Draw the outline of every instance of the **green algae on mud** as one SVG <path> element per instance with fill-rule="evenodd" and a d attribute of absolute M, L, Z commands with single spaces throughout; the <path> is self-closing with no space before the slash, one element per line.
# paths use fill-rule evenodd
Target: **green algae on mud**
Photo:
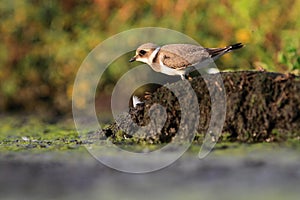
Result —
<path fill-rule="evenodd" d="M 1 128 L 0 126 L 0 152 L 7 151 L 27 151 L 36 152 L 57 150 L 80 149 L 82 146 L 82 142 L 78 136 L 77 132 L 72 125 L 64 123 L 53 124 L 46 122 L 35 116 L 26 117 L 10 116 L 0 117 Z"/>
<path fill-rule="evenodd" d="M 0 126 L 0 153 L 19 152 L 25 152 L 36 153 L 45 152 L 86 151 L 86 148 L 91 140 L 87 140 L 79 136 L 72 123 L 65 123 L 65 121 L 59 122 L 55 124 L 46 122 L 34 116 L 25 118 L 12 116 L 0 117 L 1 128 Z M 263 152 L 265 148 L 284 148 L 300 150 L 300 138 L 290 138 L 284 142 L 270 143 L 265 142 L 253 144 L 248 144 L 237 142 L 233 142 L 227 139 L 226 134 L 224 134 L 214 148 L 213 152 L 224 154 L 231 153 L 241 153 L 247 150 L 256 149 L 261 149 Z M 120 136 L 114 139 L 109 137 L 107 138 L 101 138 L 104 143 L 107 139 L 122 149 L 134 152 L 147 152 L 156 150 L 161 148 L 168 143 L 150 144 L 148 142 L 135 140 L 131 138 L 125 138 Z M 203 135 L 199 134 L 196 134 L 195 139 L 186 153 L 197 154 L 201 147 L 203 139 Z"/>

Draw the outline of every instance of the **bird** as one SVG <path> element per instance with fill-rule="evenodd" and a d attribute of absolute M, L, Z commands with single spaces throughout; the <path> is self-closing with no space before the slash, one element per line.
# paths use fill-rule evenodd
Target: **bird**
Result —
<path fill-rule="evenodd" d="M 211 59 L 214 61 L 223 55 L 234 50 L 240 49 L 246 45 L 238 43 L 221 48 L 205 48 L 199 45 L 187 44 L 167 44 L 162 46 L 152 43 L 146 43 L 139 46 L 136 50 L 135 56 L 130 59 L 129 62 L 137 61 L 148 64 L 154 71 L 158 72 L 172 76 L 177 75 L 181 76 L 183 80 L 187 78 L 188 73 L 195 69 L 194 67 Z"/>

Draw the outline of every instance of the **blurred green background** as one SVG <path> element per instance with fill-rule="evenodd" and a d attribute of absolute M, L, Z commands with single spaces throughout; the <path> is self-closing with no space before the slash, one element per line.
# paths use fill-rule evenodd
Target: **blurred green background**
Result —
<path fill-rule="evenodd" d="M 218 61 L 218 67 L 229 70 L 258 70 L 262 68 L 271 71 L 299 74 L 300 66 L 299 46 L 300 40 L 300 0 L 250 0 L 205 0 L 201 1 L 187 0 L 142 1 L 132 0 L 91 0 L 87 1 L 81 0 L 13 0 L 0 2 L 0 112 L 22 111 L 33 113 L 66 114 L 71 112 L 72 88 L 77 71 L 87 54 L 102 41 L 115 34 L 133 28 L 153 26 L 173 29 L 188 35 L 206 47 L 220 47 L 237 42 L 243 42 L 248 46 L 235 54 L 228 54 Z M 125 73 L 132 66 L 125 61 L 122 69 L 110 67 L 105 79 L 108 85 L 114 82 L 115 74 Z"/>

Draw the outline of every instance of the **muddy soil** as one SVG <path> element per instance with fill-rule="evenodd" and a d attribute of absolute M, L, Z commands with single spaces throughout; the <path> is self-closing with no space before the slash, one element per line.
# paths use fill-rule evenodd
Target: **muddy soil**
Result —
<path fill-rule="evenodd" d="M 184 126 L 183 129 L 187 129 L 186 133 L 190 134 L 190 131 L 196 122 L 192 120 L 200 114 L 199 123 L 197 130 L 198 134 L 206 134 L 212 115 L 211 109 L 212 101 L 211 95 L 218 94 L 212 99 L 218 103 L 216 104 L 227 105 L 223 108 L 226 113 L 225 123 L 222 130 L 223 136 L 232 141 L 249 142 L 247 143 L 260 142 L 284 141 L 290 138 L 300 137 L 300 78 L 293 75 L 265 72 L 243 71 L 239 72 L 224 72 L 220 74 L 223 81 L 224 87 L 222 87 L 219 74 L 211 74 L 193 77 L 189 82 L 197 97 L 198 102 L 196 107 L 189 107 L 188 117 L 183 116 L 181 105 L 185 104 L 192 105 L 191 99 L 193 99 L 191 92 L 186 91 L 183 81 L 179 81 L 159 88 L 145 99 L 144 103 L 130 109 L 130 114 L 132 121 L 141 126 L 145 126 L 150 123 L 150 114 L 154 119 L 159 117 L 164 113 L 160 111 L 153 114 L 150 107 L 155 104 L 161 105 L 166 109 L 166 113 L 167 118 L 163 128 L 159 131 L 151 126 L 146 130 L 147 134 L 142 139 L 154 143 L 162 143 L 171 141 L 178 131 L 180 126 Z M 117 123 L 113 124 L 104 130 L 105 135 L 117 139 L 120 135 L 124 138 L 130 138 L 130 134 L 126 135 L 126 130 L 130 130 L 131 122 L 128 118 L 120 116 Z M 181 88 L 179 93 L 175 95 L 169 88 Z M 221 116 L 219 120 L 217 115 L 215 119 L 222 121 Z M 193 112 L 199 108 L 199 113 Z M 221 93 L 224 88 L 226 93 Z M 179 102 L 179 98 L 184 99 Z M 181 121 L 182 117 L 186 121 Z"/>

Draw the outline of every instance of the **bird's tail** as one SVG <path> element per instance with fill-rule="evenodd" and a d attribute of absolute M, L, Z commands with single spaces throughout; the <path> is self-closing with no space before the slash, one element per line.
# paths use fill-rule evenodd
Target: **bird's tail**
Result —
<path fill-rule="evenodd" d="M 239 49 L 245 46 L 241 43 L 235 43 L 237 44 L 230 45 L 223 48 L 206 48 L 206 49 L 213 59 L 215 60 L 226 53 L 227 53 L 234 50 Z"/>
<path fill-rule="evenodd" d="M 227 52 L 234 50 L 239 49 L 245 46 L 241 43 L 237 43 L 226 47 L 224 48 L 228 51 Z"/>

